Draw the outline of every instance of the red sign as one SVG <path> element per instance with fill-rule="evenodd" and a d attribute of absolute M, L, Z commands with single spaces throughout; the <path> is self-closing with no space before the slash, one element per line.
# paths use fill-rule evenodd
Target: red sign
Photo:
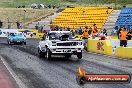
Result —
<path fill-rule="evenodd" d="M 104 43 L 102 42 L 98 42 L 97 45 L 97 50 L 101 50 L 104 51 L 103 47 L 104 45 Z"/>

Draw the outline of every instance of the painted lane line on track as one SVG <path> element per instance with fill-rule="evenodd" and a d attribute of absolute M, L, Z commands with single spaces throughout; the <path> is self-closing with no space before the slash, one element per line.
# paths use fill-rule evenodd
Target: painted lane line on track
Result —
<path fill-rule="evenodd" d="M 16 82 L 18 84 L 19 88 L 28 88 L 18 77 L 8 64 L 0 54 L 0 60 L 1 58 L 2 62 L 9 72 Z"/>

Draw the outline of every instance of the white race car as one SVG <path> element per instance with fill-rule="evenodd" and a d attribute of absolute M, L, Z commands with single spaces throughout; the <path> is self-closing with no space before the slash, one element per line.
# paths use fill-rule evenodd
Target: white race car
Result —
<path fill-rule="evenodd" d="M 82 51 L 84 47 L 82 41 L 74 38 L 71 33 L 70 31 L 51 31 L 46 35 L 44 35 L 39 43 L 38 50 L 39 56 L 41 57 L 43 56 L 48 59 L 52 59 L 51 58 L 52 53 L 54 55 L 58 54 L 59 55 L 63 55 L 67 58 L 71 57 L 72 54 L 77 55 L 78 59 L 81 59 L 82 57 Z"/>

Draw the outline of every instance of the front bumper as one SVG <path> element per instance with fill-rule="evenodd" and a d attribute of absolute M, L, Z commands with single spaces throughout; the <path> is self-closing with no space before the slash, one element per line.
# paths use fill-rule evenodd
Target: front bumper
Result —
<path fill-rule="evenodd" d="M 74 46 L 66 47 L 68 46 L 62 47 L 59 46 L 55 47 L 53 46 L 49 48 L 50 50 L 53 54 L 58 54 L 56 53 L 60 54 L 58 53 L 62 54 L 65 53 L 63 54 L 67 53 L 72 54 L 76 54 L 78 52 L 82 52 L 82 51 L 84 47 L 82 46 L 76 47 L 78 46 Z"/>
<path fill-rule="evenodd" d="M 27 41 L 25 40 L 21 40 L 23 41 L 19 40 L 13 40 L 11 41 L 10 39 L 10 42 L 15 43 L 23 43 Z"/>
<path fill-rule="evenodd" d="M 57 49 L 55 50 L 51 50 L 52 54 L 77 54 L 78 52 L 82 52 L 82 50 L 76 50 L 64 49 Z"/>

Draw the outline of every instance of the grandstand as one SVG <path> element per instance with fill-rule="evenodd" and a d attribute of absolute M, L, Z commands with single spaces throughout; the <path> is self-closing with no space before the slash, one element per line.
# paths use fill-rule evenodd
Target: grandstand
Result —
<path fill-rule="evenodd" d="M 124 26 L 128 29 L 132 29 L 132 8 L 128 7 L 124 7 L 121 9 L 120 16 L 119 14 L 118 18 L 116 22 L 115 29 L 118 30 L 120 26 Z"/>
<path fill-rule="evenodd" d="M 92 24 L 96 24 L 98 29 L 98 30 L 102 29 L 102 28 L 106 21 L 109 15 L 112 11 L 113 10 L 112 8 L 104 7 L 76 7 L 72 8 L 67 8 L 61 12 L 59 16 L 57 16 L 53 21 L 52 19 L 52 24 L 49 25 L 55 26 L 59 26 L 63 28 L 68 27 L 73 29 L 77 29 L 77 28 L 86 26 L 91 27 L 94 25 Z"/>

